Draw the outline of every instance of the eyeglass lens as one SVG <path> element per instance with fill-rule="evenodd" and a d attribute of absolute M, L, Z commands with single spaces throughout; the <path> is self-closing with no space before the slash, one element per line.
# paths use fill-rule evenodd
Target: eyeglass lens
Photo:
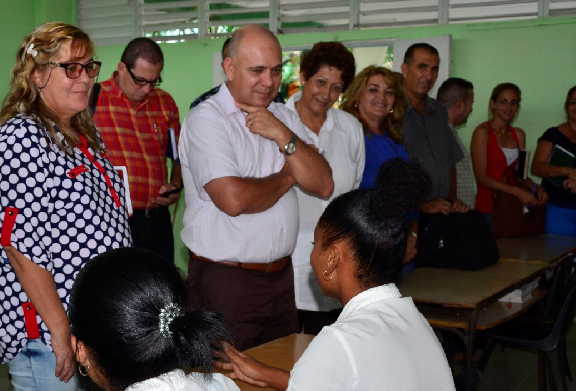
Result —
<path fill-rule="evenodd" d="M 67 77 L 72 78 L 70 79 L 74 79 L 79 78 L 83 68 L 87 74 L 91 78 L 95 78 L 99 73 L 102 64 L 98 61 L 91 61 L 86 64 L 76 63 L 59 64 L 64 68 L 66 72 Z"/>
<path fill-rule="evenodd" d="M 131 69 L 127 67 L 127 69 L 135 84 L 136 84 L 141 87 L 142 87 L 148 84 L 152 87 L 155 87 L 159 85 L 162 81 L 161 77 L 157 77 L 159 78 L 151 81 L 134 75 Z"/>

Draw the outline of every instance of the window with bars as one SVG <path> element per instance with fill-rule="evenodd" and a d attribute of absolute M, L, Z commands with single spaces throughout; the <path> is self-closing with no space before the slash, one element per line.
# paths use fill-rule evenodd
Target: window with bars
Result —
<path fill-rule="evenodd" d="M 283 34 L 307 32 L 345 30 L 469 22 L 511 20 L 576 14 L 576 1 L 558 0 L 317 0 L 112 0 L 78 0 L 78 14 L 80 27 L 88 31 L 98 45 L 125 43 L 132 37 L 146 35 L 160 41 L 179 41 L 204 37 L 227 35 L 240 26 L 253 23 L 265 25 L 274 32 Z"/>

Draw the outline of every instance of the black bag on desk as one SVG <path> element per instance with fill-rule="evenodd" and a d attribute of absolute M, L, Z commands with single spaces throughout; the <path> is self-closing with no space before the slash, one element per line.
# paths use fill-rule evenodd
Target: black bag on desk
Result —
<path fill-rule="evenodd" d="M 496 263 L 500 257 L 496 241 L 488 223 L 480 212 L 472 210 L 466 213 L 453 213 L 448 215 L 440 214 L 428 214 L 422 213 L 419 220 L 418 252 L 414 260 L 417 267 L 438 267 L 471 270 L 481 269 Z"/>

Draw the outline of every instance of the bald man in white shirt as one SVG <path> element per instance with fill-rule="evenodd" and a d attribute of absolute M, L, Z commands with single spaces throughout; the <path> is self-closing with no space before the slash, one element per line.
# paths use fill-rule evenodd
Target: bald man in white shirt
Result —
<path fill-rule="evenodd" d="M 310 144 L 307 134 L 295 115 L 280 104 L 272 103 L 280 85 L 282 66 L 280 44 L 271 32 L 259 26 L 247 26 L 235 32 L 230 43 L 230 55 L 222 62 L 227 80 L 216 94 L 191 111 L 184 122 L 179 146 L 182 164 L 186 204 L 182 239 L 191 253 L 187 283 L 190 305 L 222 313 L 238 347 L 244 349 L 294 332 L 298 324 L 294 299 L 293 274 L 290 257 L 295 245 L 298 227 L 298 205 L 294 186 L 319 197 L 328 198 L 334 187 L 328 162 Z"/>

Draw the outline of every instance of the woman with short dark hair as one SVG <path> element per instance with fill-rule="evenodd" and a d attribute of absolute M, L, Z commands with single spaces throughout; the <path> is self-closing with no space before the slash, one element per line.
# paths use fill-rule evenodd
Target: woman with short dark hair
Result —
<path fill-rule="evenodd" d="M 355 62 L 353 55 L 345 46 L 338 42 L 317 42 L 310 51 L 303 52 L 300 67 L 300 79 L 303 89 L 290 98 L 286 106 L 297 114 L 315 146 L 327 160 L 331 167 L 334 184 L 332 198 L 358 187 L 364 167 L 364 148 L 360 123 L 352 116 L 345 112 L 332 107 L 354 78 Z M 318 286 L 313 280 L 309 259 L 311 253 L 314 227 L 327 204 L 327 200 L 312 196 L 298 189 L 299 215 L 299 232 L 296 247 L 292 255 L 295 284 L 295 300 L 299 315 L 300 330 L 315 334 L 325 325 L 333 322 L 338 314 L 339 303 L 322 295 Z"/>
<path fill-rule="evenodd" d="M 72 333 L 72 341 L 81 374 L 89 377 L 100 387 L 107 391 L 127 390 L 140 391 L 239 390 L 233 382 L 220 374 L 212 374 L 213 352 L 227 336 L 221 317 L 215 313 L 184 310 L 185 287 L 175 267 L 163 261 L 161 257 L 145 249 L 125 248 L 103 254 L 92 260 L 79 274 L 73 289 L 69 310 Z"/>
<path fill-rule="evenodd" d="M 420 167 L 396 158 L 382 166 L 381 177 L 387 179 L 380 188 L 355 190 L 338 197 L 326 208 L 316 227 L 311 262 L 316 277 L 324 293 L 338 299 L 344 306 L 341 314 L 334 324 L 323 329 L 312 341 L 290 373 L 263 364 L 229 346 L 224 349 L 232 362 L 220 364 L 225 369 L 231 370 L 230 376 L 257 385 L 289 390 L 374 391 L 402 390 L 411 391 L 427 390 L 448 391 L 454 390 L 452 375 L 441 346 L 427 321 L 418 310 L 410 298 L 402 297 L 395 284 L 403 259 L 406 242 L 407 214 L 419 207 L 430 187 L 430 180 Z"/>

